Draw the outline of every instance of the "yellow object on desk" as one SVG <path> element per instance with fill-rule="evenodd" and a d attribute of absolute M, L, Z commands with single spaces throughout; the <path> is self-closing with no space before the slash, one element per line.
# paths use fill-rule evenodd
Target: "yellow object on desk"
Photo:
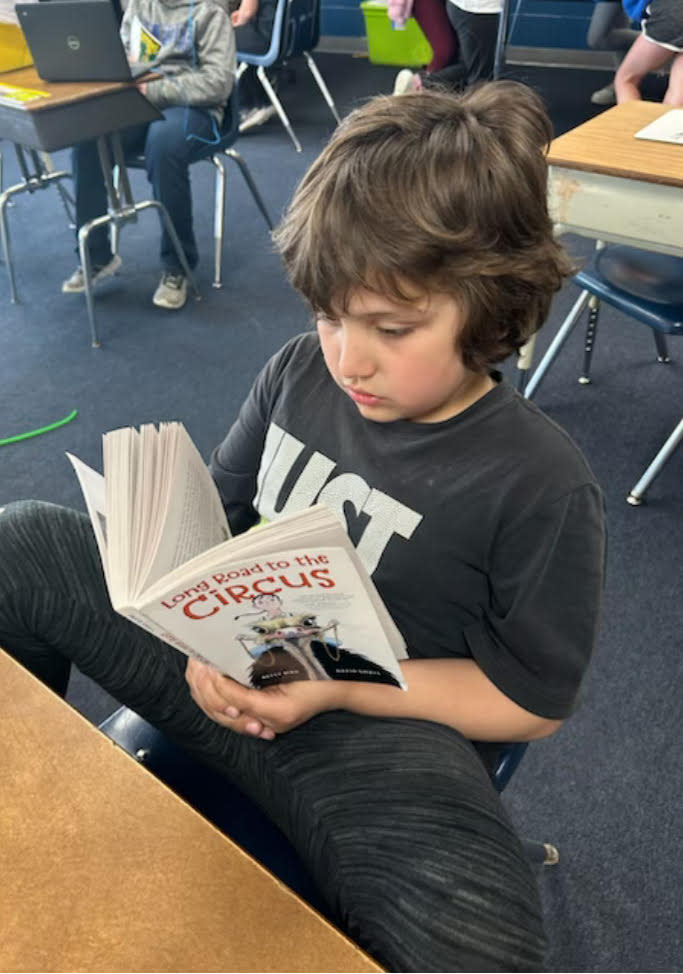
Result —
<path fill-rule="evenodd" d="M 28 66 L 32 64 L 32 58 L 21 29 L 17 24 L 0 23 L 0 72 L 9 71 Z"/>
<path fill-rule="evenodd" d="M 4 104 L 16 107 L 24 107 L 26 103 L 35 101 L 37 99 L 51 97 L 49 92 L 41 90 L 21 87 L 0 82 L 0 104 Z"/>

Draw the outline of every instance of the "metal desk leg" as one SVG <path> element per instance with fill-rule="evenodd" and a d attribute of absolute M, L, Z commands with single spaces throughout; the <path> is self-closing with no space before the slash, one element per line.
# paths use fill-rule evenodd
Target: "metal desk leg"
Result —
<path fill-rule="evenodd" d="M 26 151 L 21 145 L 15 145 L 18 163 L 23 177 L 23 181 L 8 188 L 0 194 L 0 236 L 2 244 L 3 256 L 6 265 L 9 283 L 11 302 L 16 304 L 18 300 L 12 260 L 8 227 L 6 213 L 6 208 L 11 198 L 15 195 L 26 192 L 32 193 L 38 190 L 47 189 L 54 181 L 61 190 L 60 180 L 70 177 L 70 173 L 65 171 L 47 170 L 38 153 L 34 150 L 28 150 L 32 164 L 31 168 L 26 157 Z"/>

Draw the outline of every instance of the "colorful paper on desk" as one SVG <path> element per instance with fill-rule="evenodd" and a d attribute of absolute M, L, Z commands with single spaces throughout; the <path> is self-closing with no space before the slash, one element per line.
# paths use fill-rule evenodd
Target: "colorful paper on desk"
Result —
<path fill-rule="evenodd" d="M 683 109 L 672 109 L 635 134 L 637 138 L 683 145 Z"/>
<path fill-rule="evenodd" d="M 16 107 L 23 107 L 25 103 L 33 101 L 39 98 L 50 98 L 49 92 L 0 83 L 0 104 Z"/>

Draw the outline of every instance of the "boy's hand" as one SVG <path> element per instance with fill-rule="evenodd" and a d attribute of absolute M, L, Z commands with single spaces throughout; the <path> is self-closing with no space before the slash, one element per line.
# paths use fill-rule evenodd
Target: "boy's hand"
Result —
<path fill-rule="evenodd" d="M 219 673 L 214 668 L 189 658 L 186 670 L 186 677 L 192 697 L 200 708 L 214 721 L 235 731 L 265 740 L 273 740 L 277 734 L 284 733 L 305 722 L 316 714 L 341 707 L 343 685 L 336 681 L 302 681 L 274 686 L 263 690 L 250 689 Z"/>
<path fill-rule="evenodd" d="M 254 18 L 258 10 L 258 0 L 242 0 L 240 7 L 231 14 L 232 27 L 236 28 L 244 25 Z"/>

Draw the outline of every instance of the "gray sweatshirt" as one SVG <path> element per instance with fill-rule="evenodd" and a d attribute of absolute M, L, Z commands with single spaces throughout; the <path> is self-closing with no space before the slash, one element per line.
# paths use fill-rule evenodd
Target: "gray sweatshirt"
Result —
<path fill-rule="evenodd" d="M 134 62 L 149 63 L 151 71 L 158 72 L 160 78 L 147 82 L 146 97 L 158 108 L 187 105 L 209 109 L 219 125 L 222 121 L 223 111 L 233 87 L 236 63 L 234 34 L 228 11 L 228 0 L 129 0 L 121 26 L 121 37 L 129 58 Z"/>

